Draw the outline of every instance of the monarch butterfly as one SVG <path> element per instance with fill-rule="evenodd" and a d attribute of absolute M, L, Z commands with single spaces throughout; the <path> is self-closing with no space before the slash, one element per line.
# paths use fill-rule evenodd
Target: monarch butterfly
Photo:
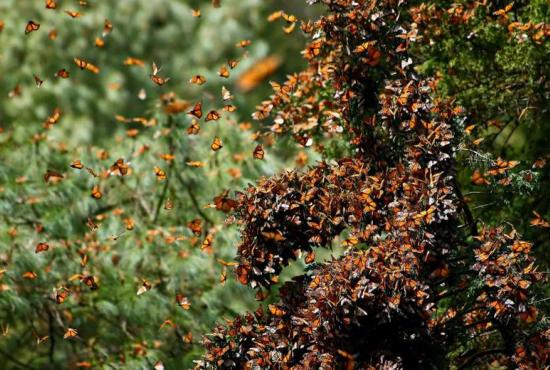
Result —
<path fill-rule="evenodd" d="M 250 40 L 243 40 L 236 43 L 236 47 L 240 48 L 244 48 L 250 45 L 253 42 Z"/>
<path fill-rule="evenodd" d="M 72 11 L 66 10 L 65 13 L 71 17 L 74 18 L 79 18 L 81 15 L 82 14 L 76 11 Z"/>
<path fill-rule="evenodd" d="M 228 78 L 230 75 L 229 71 L 225 66 L 221 66 L 219 70 L 218 75 L 223 78 Z"/>
<path fill-rule="evenodd" d="M 31 20 L 29 20 L 25 28 L 25 34 L 28 34 L 35 31 L 39 30 L 40 26 L 40 24 L 35 22 Z"/>
<path fill-rule="evenodd" d="M 315 256 L 316 256 L 314 251 L 310 251 L 306 256 L 304 260 L 306 264 L 310 264 L 315 261 Z"/>
<path fill-rule="evenodd" d="M 191 124 L 187 129 L 188 136 L 189 135 L 195 135 L 199 133 L 200 129 L 200 127 L 198 121 L 193 119 Z"/>
<path fill-rule="evenodd" d="M 205 120 L 206 122 L 214 120 L 215 121 L 219 120 L 221 116 L 220 115 L 217 111 L 213 110 L 209 112 L 208 113 Z"/>
<path fill-rule="evenodd" d="M 82 70 L 86 69 L 87 70 L 91 72 L 96 74 L 100 71 L 98 67 L 87 61 L 76 57 L 74 59 L 74 63 Z"/>
<path fill-rule="evenodd" d="M 257 145 L 254 150 L 253 153 L 254 158 L 256 159 L 263 160 L 264 158 L 265 152 L 262 146 L 261 145 Z"/>
<path fill-rule="evenodd" d="M 315 57 L 320 55 L 321 51 L 322 44 L 322 40 L 316 40 L 308 45 L 304 52 L 303 51 L 305 58 L 309 60 L 314 58 Z"/>
<path fill-rule="evenodd" d="M 70 74 L 68 73 L 70 72 L 63 68 L 64 69 L 60 69 L 56 74 L 57 77 L 65 79 L 69 78 Z"/>
<path fill-rule="evenodd" d="M 166 172 L 159 167 L 157 166 L 154 167 L 154 172 L 156 176 L 157 180 L 164 180 L 168 177 L 166 177 Z"/>
<path fill-rule="evenodd" d="M 232 69 L 236 68 L 239 63 L 239 61 L 237 60 L 228 60 L 227 65 L 228 63 L 228 66 Z"/>
<path fill-rule="evenodd" d="M 206 78 L 204 76 L 200 75 L 195 75 L 190 79 L 190 83 L 200 85 L 202 85 L 207 82 Z"/>
<path fill-rule="evenodd" d="M 86 285 L 92 290 L 96 290 L 99 288 L 96 281 L 95 277 L 90 275 L 91 276 L 84 276 L 81 278 L 81 282 L 82 282 Z"/>
<path fill-rule="evenodd" d="M 102 39 L 98 37 L 95 40 L 95 46 L 101 48 L 103 48 L 105 44 L 105 41 Z"/>
<path fill-rule="evenodd" d="M 109 172 L 112 173 L 118 170 L 118 172 L 120 176 L 124 176 L 128 174 L 129 166 L 126 162 L 125 164 L 123 158 L 120 158 L 110 167 Z"/>
<path fill-rule="evenodd" d="M 95 199 L 100 199 L 102 196 L 103 195 L 99 186 L 98 185 L 94 185 L 91 192 L 91 196 Z"/>
<path fill-rule="evenodd" d="M 113 24 L 107 19 L 105 19 L 103 31 L 102 35 L 103 37 L 107 36 L 111 31 L 112 33 L 113 28 Z"/>
<path fill-rule="evenodd" d="M 222 97 L 224 101 L 228 100 L 232 100 L 234 98 L 232 94 L 230 92 L 225 86 L 222 86 Z"/>
<path fill-rule="evenodd" d="M 4 28 L 5 24 L 4 21 L 0 20 L 0 32 L 2 32 Z"/>
<path fill-rule="evenodd" d="M 34 280 L 38 278 L 38 275 L 33 271 L 29 271 L 22 274 L 22 276 L 23 278 L 31 280 Z"/>
<path fill-rule="evenodd" d="M 200 161 L 190 161 L 186 162 L 186 164 L 191 167 L 197 168 L 204 167 L 204 162 Z"/>
<path fill-rule="evenodd" d="M 58 304 L 62 304 L 66 299 L 69 295 L 69 293 L 67 290 L 63 289 L 64 290 L 58 290 L 56 293 L 56 303 Z"/>
<path fill-rule="evenodd" d="M 34 78 L 36 86 L 39 88 L 41 87 L 44 81 L 40 79 L 40 77 L 36 75 L 34 75 Z"/>
<path fill-rule="evenodd" d="M 232 104 L 228 104 L 223 107 L 224 112 L 225 111 L 231 113 L 236 111 L 237 109 L 238 108 L 234 105 Z"/>
<path fill-rule="evenodd" d="M 137 292 L 137 294 L 138 296 L 143 294 L 148 291 L 152 289 L 152 285 L 145 280 L 142 280 L 142 284 L 139 288 Z"/>
<path fill-rule="evenodd" d="M 291 24 L 285 27 L 283 27 L 283 32 L 288 35 L 289 34 L 291 34 L 294 30 L 296 26 L 296 22 L 292 22 Z"/>
<path fill-rule="evenodd" d="M 187 297 L 186 297 L 181 294 L 176 294 L 176 300 L 177 304 L 185 310 L 189 310 L 191 304 L 190 303 Z"/>
<path fill-rule="evenodd" d="M 131 57 L 127 57 L 124 61 L 123 63 L 124 65 L 133 66 L 143 66 L 145 62 L 143 60 L 136 58 Z"/>
<path fill-rule="evenodd" d="M 56 171 L 51 170 L 47 170 L 46 174 L 44 176 L 44 181 L 48 183 L 51 179 L 52 180 L 51 182 L 55 183 L 59 181 L 65 177 L 60 173 Z"/>
<path fill-rule="evenodd" d="M 201 11 L 198 9 L 195 10 L 194 8 L 192 11 L 192 15 L 193 17 L 197 17 L 197 18 L 201 17 Z"/>
<path fill-rule="evenodd" d="M 214 198 L 214 202 L 216 209 L 226 213 L 236 208 L 239 204 L 236 200 L 232 199 L 227 196 L 229 192 L 229 191 L 226 190 L 221 194 L 217 196 Z"/>
<path fill-rule="evenodd" d="M 212 234 L 208 234 L 204 240 L 201 245 L 201 250 L 204 251 L 205 251 L 210 254 L 212 251 L 212 246 L 213 236 Z"/>
<path fill-rule="evenodd" d="M 170 79 L 171 78 L 165 78 L 158 76 L 158 71 L 159 73 L 161 69 L 157 67 L 157 66 L 153 61 L 152 68 L 152 72 L 151 77 L 150 75 L 152 81 L 159 86 L 161 86 L 167 83 Z"/>
<path fill-rule="evenodd" d="M 48 38 L 53 41 L 54 40 L 57 38 L 57 31 L 54 29 L 52 29 L 48 34 Z"/>
<path fill-rule="evenodd" d="M 72 328 L 68 328 L 64 335 L 64 339 L 73 338 L 71 337 L 76 337 L 78 335 L 78 331 L 77 330 Z"/>
<path fill-rule="evenodd" d="M 218 8 L 221 7 L 221 0 L 212 0 L 212 5 L 214 8 Z"/>
<path fill-rule="evenodd" d="M 188 228 L 196 235 L 200 235 L 202 232 L 202 220 L 200 219 L 195 219 L 187 223 Z"/>
<path fill-rule="evenodd" d="M 35 248 L 35 253 L 37 253 L 44 252 L 49 250 L 49 244 L 44 242 L 41 242 L 37 244 Z"/>
<path fill-rule="evenodd" d="M 211 149 L 214 151 L 218 151 L 219 150 L 223 147 L 221 139 L 219 137 L 215 137 L 211 145 Z"/>
<path fill-rule="evenodd" d="M 472 175 L 471 180 L 474 185 L 487 185 L 491 183 L 483 176 L 480 171 L 476 169 Z"/>
<path fill-rule="evenodd" d="M 59 121 L 61 117 L 62 113 L 60 109 L 59 108 L 55 108 L 51 115 L 46 119 L 43 125 L 44 128 L 49 129 Z"/>
<path fill-rule="evenodd" d="M 286 311 L 285 311 L 276 305 L 272 304 L 269 304 L 268 307 L 270 312 L 275 316 L 276 316 L 280 317 L 285 315 L 286 313 Z"/>
<path fill-rule="evenodd" d="M 45 0 L 45 5 L 46 9 L 56 9 L 57 7 L 57 5 L 56 0 Z"/>
<path fill-rule="evenodd" d="M 203 103 L 199 102 L 195 104 L 192 110 L 187 113 L 191 115 L 192 115 L 199 119 L 201 119 L 202 115 L 203 115 L 202 110 L 202 104 Z"/>
<path fill-rule="evenodd" d="M 227 269 L 224 265 L 220 274 L 219 280 L 221 285 L 224 286 L 227 279 Z"/>
<path fill-rule="evenodd" d="M 240 75 L 237 81 L 237 85 L 242 91 L 247 92 L 253 89 L 279 68 L 281 61 L 278 57 L 274 56 L 268 56 L 268 57 L 261 59 Z"/>
<path fill-rule="evenodd" d="M 173 209 L 173 202 L 171 198 L 167 198 L 166 202 L 165 203 L 164 208 L 165 210 L 169 210 Z"/>

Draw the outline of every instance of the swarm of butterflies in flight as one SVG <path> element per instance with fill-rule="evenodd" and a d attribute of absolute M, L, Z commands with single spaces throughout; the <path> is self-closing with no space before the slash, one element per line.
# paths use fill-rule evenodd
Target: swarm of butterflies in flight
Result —
<path fill-rule="evenodd" d="M 203 101 L 192 104 L 179 99 L 171 92 L 161 95 L 161 101 L 166 115 L 186 114 L 193 118 L 187 130 L 188 135 L 197 135 L 200 131 L 200 120 L 204 118 L 204 122 L 216 122 L 222 118 L 222 112 L 233 113 L 238 109 L 233 103 L 234 96 L 228 88 L 222 85 L 221 96 L 224 104 L 220 111 L 213 109 L 203 113 Z M 236 83 L 239 90 L 245 93 L 252 90 L 279 68 L 281 61 L 277 56 L 269 56 L 260 60 L 240 74 Z M 119 158 L 107 169 L 106 173 L 100 173 L 84 163 L 77 158 L 68 165 L 73 169 L 86 171 L 94 178 L 113 175 L 125 176 L 131 173 L 131 163 L 123 158 Z M 151 83 L 161 88 L 170 83 L 170 77 L 164 74 L 161 68 L 153 60 L 149 76 Z M 269 22 L 284 17 L 287 25 L 282 29 L 286 35 L 293 32 L 298 21 L 296 17 L 280 11 L 269 16 Z M 112 22 L 105 18 L 100 36 L 95 38 L 94 45 L 100 49 L 104 47 L 109 35 L 116 30 Z M 97 75 L 101 72 L 101 67 L 82 57 L 77 56 L 72 59 L 78 69 Z M 56 107 L 43 123 L 43 129 L 52 130 L 63 116 L 62 108 Z M 235 207 L 225 192 L 215 198 L 212 207 L 227 212 Z M 157 120 L 142 117 L 128 118 L 117 114 L 114 119 L 123 123 L 139 123 L 145 126 L 154 126 Z M 217 75 L 222 79 L 228 79 L 240 61 L 235 59 L 231 59 L 219 68 Z M 96 276 L 78 274 L 71 277 L 70 281 L 79 280 L 93 291 L 99 288 Z M 28 20 L 24 28 L 24 33 L 28 38 L 44 29 L 38 21 Z M 56 183 L 64 179 L 64 175 L 60 172 L 48 169 L 43 176 L 45 183 Z M 55 302 L 60 305 L 71 295 L 70 288 L 62 287 L 55 290 Z M 235 267 L 237 263 L 217 259 L 223 267 L 220 277 L 220 283 L 224 284 L 227 278 L 227 267 Z M 128 67 L 145 67 L 146 61 L 133 57 L 127 57 L 122 64 Z M 194 235 L 200 235 L 202 231 L 202 219 L 194 219 L 187 225 Z M 263 160 L 265 156 L 263 144 L 257 144 L 252 151 L 253 159 Z M 45 11 L 61 11 L 60 6 L 56 0 L 44 0 Z M 153 171 L 158 182 L 167 180 L 167 172 L 159 166 L 154 166 Z M 207 83 L 206 76 L 196 74 L 190 78 L 189 84 L 201 86 Z M 176 303 L 187 311 L 190 307 L 189 299 L 181 294 L 176 294 Z M 103 189 L 97 184 L 91 188 L 90 196 L 97 201 L 103 197 Z M 249 56 L 245 49 L 252 44 L 252 40 L 241 40 L 234 44 L 236 48 L 243 49 L 243 58 Z M 217 152 L 223 148 L 223 140 L 217 136 L 212 139 L 210 147 L 212 151 Z M 61 79 L 71 79 L 71 71 L 64 67 L 58 70 L 53 77 Z M 49 242 L 40 241 L 35 248 L 35 253 L 45 253 L 51 249 Z M 62 10 L 67 16 L 76 19 L 85 15 L 85 11 Z M 137 292 L 140 295 L 150 290 L 153 286 L 144 279 Z M 78 330 L 68 327 L 63 338 L 67 339 L 78 337 Z M 34 80 L 37 88 L 42 88 L 46 81 L 39 74 L 33 74 Z M 211 249 L 213 234 L 208 234 L 202 245 L 203 250 Z M 22 87 L 18 84 L 9 94 L 10 98 L 22 95 Z M 23 278 L 32 280 L 38 278 L 37 272 L 29 271 L 23 274 Z M 87 224 L 91 231 L 99 227 L 92 218 L 88 218 Z M 128 217 L 125 221 L 127 231 L 134 229 L 134 221 Z M 204 163 L 200 161 L 187 161 L 189 167 L 203 167 Z M 131 138 L 136 137 L 139 133 L 137 129 L 129 129 L 125 134 Z M 56 40 L 59 34 L 53 29 L 47 33 L 50 40 Z M 174 159 L 174 154 L 164 154 L 160 156 L 169 163 Z M 145 89 L 141 89 L 137 97 L 143 101 L 146 97 Z M 221 7 L 221 0 L 212 0 L 212 7 L 217 8 Z M 168 197 L 164 209 L 173 208 L 172 200 Z M 90 4 L 84 0 L 78 0 L 79 5 L 84 9 Z M 201 10 L 192 10 L 193 17 L 201 18 Z M 37 141 L 46 139 L 44 135 L 35 135 L 33 140 Z M 48 336 L 38 336 L 38 343 L 48 340 Z M 104 152 L 98 156 L 102 159 L 108 159 L 108 154 Z M 240 124 L 243 130 L 251 128 L 250 124 Z M 168 319 L 161 327 L 174 325 Z M 0 19 L 0 33 L 6 24 Z M 89 363 L 83 362 L 77 366 L 88 367 Z M 160 362 L 155 365 L 155 369 L 163 368 Z M 255 133 L 253 140 L 259 139 L 260 135 Z M 138 153 L 148 150 L 144 147 L 137 151 Z M 18 183 L 26 180 L 21 178 Z M 17 232 L 12 230 L 13 236 Z"/>

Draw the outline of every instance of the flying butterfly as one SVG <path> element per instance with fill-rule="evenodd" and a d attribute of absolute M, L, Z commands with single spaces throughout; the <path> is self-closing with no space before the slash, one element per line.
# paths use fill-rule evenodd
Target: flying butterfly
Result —
<path fill-rule="evenodd" d="M 108 34 L 112 32 L 113 28 L 113 24 L 107 19 L 105 19 L 104 24 L 104 26 L 102 36 L 104 37 L 108 35 Z"/>
<path fill-rule="evenodd" d="M 211 149 L 214 151 L 218 151 L 219 150 L 223 147 L 221 139 L 219 137 L 215 137 L 211 145 Z"/>
<path fill-rule="evenodd" d="M 262 146 L 261 145 L 257 145 L 254 150 L 253 153 L 254 158 L 256 159 L 263 160 L 264 158 L 265 152 Z"/>
<path fill-rule="evenodd" d="M 166 172 L 159 167 L 157 166 L 154 167 L 154 172 L 156 176 L 157 180 L 161 181 L 162 180 L 166 180 L 167 176 L 166 177 Z"/>
<path fill-rule="evenodd" d="M 39 76 L 35 75 L 34 76 L 35 83 L 38 89 L 39 88 L 40 88 L 44 82 Z"/>
<path fill-rule="evenodd" d="M 35 252 L 36 254 L 42 252 L 48 251 L 50 247 L 48 243 L 42 242 L 41 242 L 37 244 L 35 248 Z"/>
<path fill-rule="evenodd" d="M 197 17 L 197 18 L 201 17 L 201 11 L 198 9 L 193 9 L 192 11 L 192 15 L 193 17 Z"/>
<path fill-rule="evenodd" d="M 231 100 L 234 98 L 234 97 L 228 89 L 223 86 L 222 87 L 222 97 L 224 101 Z"/>
<path fill-rule="evenodd" d="M 34 32 L 40 29 L 40 24 L 35 22 L 31 20 L 29 20 L 25 28 L 25 34 L 30 34 L 28 33 Z"/>
<path fill-rule="evenodd" d="M 65 13 L 71 17 L 72 18 L 77 18 L 81 17 L 81 13 L 77 12 L 78 11 L 73 11 L 65 10 Z"/>
<path fill-rule="evenodd" d="M 64 68 L 57 71 L 56 76 L 57 77 L 65 79 L 69 78 L 70 74 L 69 71 Z"/>
<path fill-rule="evenodd" d="M 103 195 L 99 186 L 98 185 L 94 185 L 92 189 L 91 194 L 92 198 L 97 199 L 98 199 L 102 198 L 102 194 Z"/>
<path fill-rule="evenodd" d="M 237 60 L 228 60 L 227 63 L 228 66 L 232 69 L 236 68 L 239 63 L 239 61 Z"/>
<path fill-rule="evenodd" d="M 79 160 L 74 160 L 70 165 L 70 167 L 77 169 L 79 169 L 79 170 L 83 168 L 84 168 L 84 167 L 83 163 Z"/>
<path fill-rule="evenodd" d="M 237 109 L 238 108 L 234 105 L 232 104 L 229 104 L 225 105 L 222 109 L 227 112 L 231 113 L 236 111 Z"/>
<path fill-rule="evenodd" d="M 187 129 L 188 136 L 189 135 L 195 135 L 199 133 L 200 129 L 199 123 L 197 120 L 193 119 L 190 126 Z"/>
<path fill-rule="evenodd" d="M 75 337 L 78 335 L 78 331 L 77 330 L 72 328 L 68 328 L 64 335 L 64 339 L 67 339 Z"/>
<path fill-rule="evenodd" d="M 189 310 L 191 304 L 190 303 L 187 297 L 186 297 L 181 294 L 176 294 L 176 303 L 185 310 Z"/>
<path fill-rule="evenodd" d="M 229 71 L 225 65 L 223 66 L 221 66 L 219 70 L 218 75 L 223 78 L 229 78 L 230 74 Z"/>
<path fill-rule="evenodd" d="M 124 158 L 120 158 L 109 168 L 109 172 L 112 173 L 118 172 L 119 176 L 124 176 L 128 174 L 129 167 L 128 163 L 124 163 Z"/>
<path fill-rule="evenodd" d="M 45 0 L 45 5 L 46 9 L 56 9 L 57 7 L 57 5 L 56 0 Z"/>
<path fill-rule="evenodd" d="M 213 121 L 215 121 L 219 120 L 221 116 L 220 115 L 217 111 L 213 110 L 209 112 L 208 113 L 205 119 L 206 122 Z"/>
<path fill-rule="evenodd" d="M 198 85 L 202 85 L 206 83 L 207 81 L 205 77 L 201 75 L 195 75 L 190 79 L 190 83 Z"/>
<path fill-rule="evenodd" d="M 150 76 L 151 80 L 156 84 L 159 86 L 162 86 L 167 83 L 170 79 L 171 78 L 166 78 L 159 76 L 158 75 L 161 69 L 157 67 L 157 66 L 153 61 L 152 68 L 152 73 Z"/>
<path fill-rule="evenodd" d="M 99 73 L 100 69 L 98 67 L 91 63 L 83 59 L 82 59 L 75 57 L 74 59 L 74 63 L 82 70 L 87 70 L 95 74 Z"/>
<path fill-rule="evenodd" d="M 251 44 L 253 42 L 250 40 L 242 40 L 237 43 L 236 42 L 236 47 L 239 48 L 245 48 Z"/>
<path fill-rule="evenodd" d="M 101 48 L 103 48 L 105 45 L 105 41 L 101 38 L 97 37 L 95 40 L 95 46 Z"/>
<path fill-rule="evenodd" d="M 202 119 L 201 118 L 203 114 L 202 109 L 202 104 L 201 102 L 197 102 L 194 106 L 192 110 L 187 113 L 194 116 L 198 119 Z"/>

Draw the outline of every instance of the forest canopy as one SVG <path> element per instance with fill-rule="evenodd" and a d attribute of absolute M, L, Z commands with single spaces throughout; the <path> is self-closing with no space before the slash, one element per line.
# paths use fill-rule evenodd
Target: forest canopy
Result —
<path fill-rule="evenodd" d="M 115 2 L 86 0 L 3 1 L 0 7 L 0 358 L 5 369 L 545 369 L 550 362 L 549 288 L 547 282 L 550 265 L 550 138 L 549 116 L 550 4 L 545 0 L 520 1 L 342 0 L 128 0 Z"/>

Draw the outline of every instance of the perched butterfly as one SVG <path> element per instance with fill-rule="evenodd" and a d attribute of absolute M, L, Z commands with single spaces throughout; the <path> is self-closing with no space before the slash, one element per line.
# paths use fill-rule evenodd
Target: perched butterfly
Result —
<path fill-rule="evenodd" d="M 263 160 L 264 158 L 265 152 L 262 146 L 261 145 L 257 145 L 254 150 L 253 153 L 254 158 L 256 159 Z"/>
<path fill-rule="evenodd" d="M 109 20 L 105 19 L 103 31 L 102 36 L 104 37 L 111 33 L 113 29 L 113 25 Z"/>
<path fill-rule="evenodd" d="M 223 147 L 221 139 L 219 137 L 215 137 L 211 145 L 211 149 L 214 151 L 218 151 L 219 150 Z"/>
<path fill-rule="evenodd" d="M 64 335 L 64 339 L 73 338 L 71 337 L 76 337 L 78 335 L 78 331 L 77 330 L 72 328 L 68 328 Z"/>
<path fill-rule="evenodd" d="M 35 253 L 38 253 L 48 251 L 50 247 L 49 248 L 49 244 L 44 242 L 41 242 L 37 244 L 35 248 Z"/>
<path fill-rule="evenodd" d="M 218 75 L 223 78 L 229 78 L 230 74 L 228 69 L 227 69 L 225 65 L 223 66 L 221 66 L 219 70 Z"/>
<path fill-rule="evenodd" d="M 39 30 L 40 26 L 40 24 L 30 20 L 27 24 L 25 28 L 25 34 L 28 34 L 35 31 Z"/>
<path fill-rule="evenodd" d="M 73 11 L 65 10 L 65 13 L 71 17 L 72 18 L 77 18 L 81 17 L 81 13 L 77 12 L 78 11 Z"/>
<path fill-rule="evenodd" d="M 38 88 L 40 88 L 44 82 L 39 76 L 35 75 L 34 76 L 35 83 Z"/>
<path fill-rule="evenodd" d="M 189 310 L 191 304 L 190 303 L 187 297 L 186 297 L 181 294 L 176 294 L 176 303 L 185 310 Z"/>
<path fill-rule="evenodd" d="M 532 211 L 535 216 L 535 218 L 530 221 L 530 224 L 533 226 L 544 228 L 550 228 L 550 222 L 547 221 L 543 219 L 541 215 L 535 211 Z"/>
<path fill-rule="evenodd" d="M 201 102 L 197 102 L 194 106 L 192 110 L 187 113 L 194 116 L 198 119 L 200 119 L 201 118 L 203 114 L 202 109 L 202 104 Z"/>
<path fill-rule="evenodd" d="M 280 317 L 285 315 L 286 313 L 285 311 L 276 305 L 273 304 L 269 304 L 268 307 L 272 315 Z"/>
<path fill-rule="evenodd" d="M 201 11 L 198 9 L 193 9 L 192 11 L 192 15 L 193 17 L 197 17 L 197 18 L 201 17 Z"/>
<path fill-rule="evenodd" d="M 94 185 L 91 192 L 91 196 L 95 199 L 100 199 L 102 196 L 103 195 L 99 186 L 98 185 Z"/>
<path fill-rule="evenodd" d="M 207 82 L 206 78 L 204 76 L 200 75 L 195 75 L 190 79 L 190 83 L 200 85 L 202 85 Z"/>
<path fill-rule="evenodd" d="M 166 180 L 167 176 L 166 177 L 166 172 L 159 167 L 157 166 L 154 167 L 154 172 L 156 176 L 157 180 Z"/>
<path fill-rule="evenodd" d="M 56 0 L 45 0 L 45 5 L 46 9 L 56 9 L 57 7 L 57 5 Z"/>
<path fill-rule="evenodd" d="M 221 116 L 220 115 L 217 111 L 213 110 L 209 112 L 208 113 L 205 119 L 205 122 L 211 121 L 215 121 L 219 120 Z"/>
<path fill-rule="evenodd" d="M 224 265 L 220 274 L 219 280 L 222 286 L 224 286 L 227 279 L 227 269 Z"/>
<path fill-rule="evenodd" d="M 54 40 L 57 38 L 57 31 L 54 29 L 52 29 L 48 34 L 48 38 L 53 41 Z"/>
<path fill-rule="evenodd" d="M 190 135 L 195 135 L 199 133 L 200 129 L 199 123 L 197 120 L 193 119 L 190 126 L 187 129 L 187 133 Z"/>
<path fill-rule="evenodd" d="M 64 69 L 60 69 L 56 74 L 57 77 L 65 79 L 69 78 L 70 74 L 68 73 L 70 72 L 63 68 Z"/>

